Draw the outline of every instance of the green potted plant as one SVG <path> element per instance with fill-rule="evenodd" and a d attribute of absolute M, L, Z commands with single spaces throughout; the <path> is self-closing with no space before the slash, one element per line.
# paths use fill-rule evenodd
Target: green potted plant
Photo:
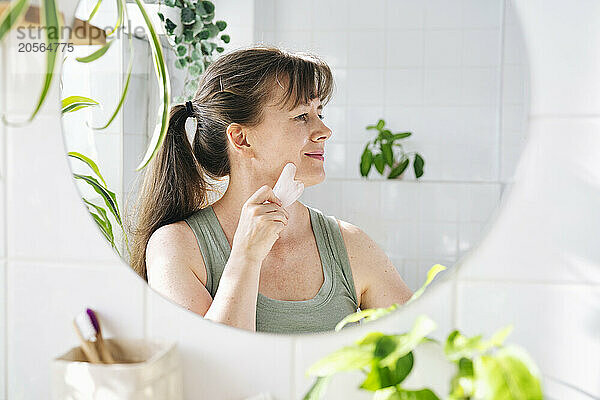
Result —
<path fill-rule="evenodd" d="M 362 154 L 359 167 L 361 175 L 367 178 L 373 164 L 379 174 L 383 176 L 387 165 L 387 179 L 393 179 L 401 177 L 407 168 L 410 162 L 410 157 L 413 156 L 413 168 L 417 179 L 423 175 L 424 159 L 418 152 L 406 152 L 400 141 L 411 136 L 411 132 L 392 133 L 390 130 L 385 128 L 385 121 L 380 118 L 376 125 L 367 125 L 366 130 L 374 130 L 378 133 L 372 140 L 368 141 Z"/>
<path fill-rule="evenodd" d="M 429 388 L 414 389 L 405 387 L 404 382 L 411 372 L 415 363 L 414 350 L 425 342 L 437 342 L 427 336 L 436 329 L 436 323 L 424 314 L 417 318 L 410 332 L 398 334 L 385 334 L 381 332 L 369 332 L 361 339 L 322 358 L 309 367 L 305 374 L 316 378 L 312 386 L 304 396 L 304 400 L 323 400 L 329 381 L 337 372 L 360 371 L 366 375 L 358 388 L 373 393 L 373 400 L 440 400 L 437 394 Z M 443 358 L 454 365 L 455 372 L 450 381 L 449 392 L 445 398 L 452 400 L 470 400 L 483 399 L 502 400 L 506 399 L 539 400 L 543 398 L 539 369 L 525 351 L 515 346 L 504 346 L 505 339 L 512 332 L 512 325 L 500 330 L 486 340 L 481 335 L 468 337 L 455 330 L 448 335 L 443 348 Z M 394 304 L 389 307 L 362 310 L 348 316 L 335 327 L 337 332 L 349 323 L 361 321 L 368 322 L 389 314 L 401 306 Z M 437 263 L 428 272 L 426 281 L 411 297 L 409 303 L 422 296 L 437 275 L 447 268 Z M 432 375 L 432 382 L 436 381 Z"/>
<path fill-rule="evenodd" d="M 175 98 L 176 103 L 192 99 L 198 87 L 200 76 L 213 60 L 213 51 L 221 53 L 225 50 L 220 44 L 219 39 L 224 43 L 230 43 L 230 36 L 226 34 L 219 34 L 228 26 L 225 21 L 219 20 L 213 23 L 213 19 L 215 15 L 215 5 L 209 1 L 173 0 L 164 0 L 165 5 L 172 8 L 179 9 L 179 21 L 182 29 L 177 29 L 178 25 L 162 13 L 157 13 L 163 23 L 167 34 L 172 40 L 177 59 L 175 63 L 176 68 L 187 71 L 184 82 L 183 94 Z"/>

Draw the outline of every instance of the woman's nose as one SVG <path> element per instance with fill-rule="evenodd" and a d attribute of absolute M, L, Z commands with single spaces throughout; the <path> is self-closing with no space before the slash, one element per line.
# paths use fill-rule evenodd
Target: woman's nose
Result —
<path fill-rule="evenodd" d="M 321 120 L 318 121 L 319 125 L 317 129 L 315 130 L 311 136 L 312 141 L 324 141 L 328 139 L 332 134 L 332 133 L 331 129 L 324 124 Z"/>

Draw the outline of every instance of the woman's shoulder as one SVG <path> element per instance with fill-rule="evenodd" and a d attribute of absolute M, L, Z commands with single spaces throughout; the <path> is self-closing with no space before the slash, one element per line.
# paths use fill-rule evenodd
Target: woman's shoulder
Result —
<path fill-rule="evenodd" d="M 185 220 L 175 222 L 164 225 L 155 230 L 151 235 L 146 246 L 146 261 L 149 278 L 151 274 L 151 269 L 169 270 L 173 268 L 190 267 L 194 272 L 203 283 L 206 281 L 206 272 L 204 268 L 204 262 L 196 240 L 195 234 Z"/>

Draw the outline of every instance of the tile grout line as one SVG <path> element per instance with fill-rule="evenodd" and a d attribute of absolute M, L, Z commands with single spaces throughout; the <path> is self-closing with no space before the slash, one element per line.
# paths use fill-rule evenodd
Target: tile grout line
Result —
<path fill-rule="evenodd" d="M 500 50 L 499 70 L 498 113 L 497 115 L 498 119 L 496 142 L 498 147 L 496 152 L 497 156 L 496 168 L 497 166 L 496 177 L 498 182 L 502 182 L 502 169 L 504 165 L 502 161 L 503 151 L 502 152 L 503 138 L 503 117 L 505 112 L 503 103 L 504 97 L 504 92 L 503 88 L 504 82 L 503 75 L 504 77 L 504 66 L 505 54 L 504 49 L 506 37 L 506 0 L 500 0 L 501 4 L 500 35 L 499 51 Z"/>
<path fill-rule="evenodd" d="M 292 400 L 295 398 L 296 384 L 296 377 L 295 368 L 297 348 L 297 338 L 292 336 L 291 340 L 291 344 L 290 371 L 290 399 Z"/>
<path fill-rule="evenodd" d="M 2 244 L 4 248 L 3 262 L 4 264 L 3 275 L 3 294 L 4 298 L 3 305 L 4 322 L 3 327 L 3 336 L 4 342 L 2 343 L 4 356 L 2 361 L 4 372 L 3 370 L 4 387 L 2 395 L 8 399 L 8 303 L 8 259 L 7 255 L 8 247 L 7 222 L 6 218 L 7 214 L 7 188 L 6 181 L 7 173 L 6 146 L 7 142 L 6 138 L 7 134 L 7 130 L 6 125 L 2 124 L 1 138 L 2 144 L 2 164 L 0 168 L 0 173 L 2 173 L 1 184 L 3 189 L 2 192 L 2 219 L 3 223 L 1 228 L 4 236 Z M 7 102 L 6 72 L 7 68 L 6 53 L 6 42 L 0 44 L 0 50 L 2 53 L 0 63 L 2 66 L 2 72 L 0 78 L 2 81 L 2 112 L 6 111 L 7 107 Z"/>

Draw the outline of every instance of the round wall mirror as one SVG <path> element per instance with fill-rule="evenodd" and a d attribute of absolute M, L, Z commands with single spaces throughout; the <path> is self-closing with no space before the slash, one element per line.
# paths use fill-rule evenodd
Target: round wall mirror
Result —
<path fill-rule="evenodd" d="M 61 76 L 62 126 L 73 177 L 89 212 L 109 246 L 159 293 L 208 319 L 249 330 L 282 333 L 306 333 L 332 330 L 344 317 L 360 309 L 402 305 L 425 283 L 429 269 L 439 263 L 451 270 L 460 258 L 478 243 L 512 177 L 525 137 L 528 99 L 527 68 L 521 33 L 509 0 L 457 2 L 452 14 L 430 2 L 370 2 L 365 10 L 337 1 L 309 2 L 246 0 L 231 4 L 203 1 L 190 8 L 178 0 L 146 4 L 147 20 L 135 3 L 127 3 L 122 15 L 113 2 L 80 1 L 74 22 L 81 26 L 74 51 L 66 56 Z M 277 203 L 290 198 L 291 205 Z"/>

